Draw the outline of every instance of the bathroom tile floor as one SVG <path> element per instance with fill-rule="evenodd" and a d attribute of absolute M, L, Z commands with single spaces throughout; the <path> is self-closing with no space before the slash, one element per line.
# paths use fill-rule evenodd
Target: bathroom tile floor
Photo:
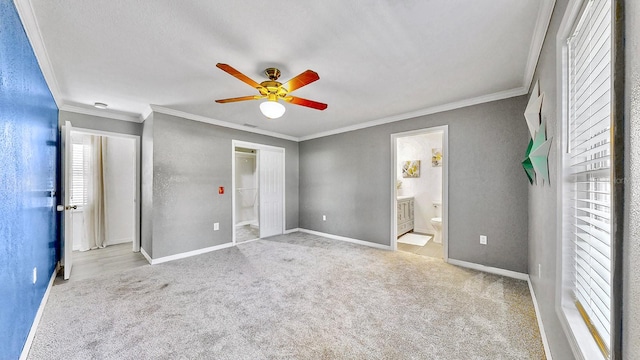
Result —
<path fill-rule="evenodd" d="M 414 254 L 419 255 L 442 259 L 443 257 L 443 248 L 442 244 L 435 243 L 432 239 L 423 246 L 419 246 L 401 243 L 399 242 L 397 243 L 397 247 L 399 251 L 409 252 Z"/>

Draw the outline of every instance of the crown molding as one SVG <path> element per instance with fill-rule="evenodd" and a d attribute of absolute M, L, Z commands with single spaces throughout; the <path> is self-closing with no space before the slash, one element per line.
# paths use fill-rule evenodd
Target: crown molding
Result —
<path fill-rule="evenodd" d="M 140 122 L 144 122 L 153 112 L 153 110 L 151 106 L 147 106 L 147 107 L 140 115 Z"/>
<path fill-rule="evenodd" d="M 547 34 L 555 6 L 556 0 L 543 0 L 540 6 L 537 17 L 536 24 L 531 41 L 529 50 L 529 54 L 525 70 L 523 81 L 523 87 L 529 90 L 531 86 L 535 72 L 541 53 L 545 38 Z"/>
<path fill-rule="evenodd" d="M 323 132 L 301 137 L 298 141 L 304 141 L 351 131 L 357 130 L 418 117 L 452 110 L 488 102 L 500 100 L 523 95 L 528 94 L 528 88 L 522 87 L 512 89 L 482 96 L 463 100 L 427 108 L 411 112 L 395 115 L 379 119 Z"/>
<path fill-rule="evenodd" d="M 117 120 L 128 121 L 138 123 L 142 123 L 141 117 L 136 115 L 129 115 L 115 112 L 107 110 L 96 109 L 92 108 L 87 108 L 63 103 L 58 106 L 60 111 L 64 111 L 94 116 L 113 119 Z"/>
<path fill-rule="evenodd" d="M 152 111 L 164 114 L 201 122 L 242 131 L 260 134 L 296 142 L 300 142 L 300 139 L 296 137 L 279 133 L 269 131 L 256 128 L 251 128 L 241 125 L 194 114 L 168 108 L 156 105 L 149 105 Z"/>
<path fill-rule="evenodd" d="M 241 125 L 155 105 L 151 105 L 139 116 L 129 115 L 71 105 L 65 103 L 38 25 L 34 10 L 30 0 L 13 0 L 45 79 L 59 110 L 140 123 L 144 121 L 153 111 L 165 114 L 248 132 L 260 134 L 298 142 L 337 134 L 441 112 L 478 104 L 527 94 L 532 82 L 555 6 L 557 0 L 542 0 L 537 16 L 536 23 L 529 49 L 529 53 L 524 75 L 522 87 L 446 104 L 383 118 L 301 137 L 297 137 L 255 128 L 249 128 Z"/>
<path fill-rule="evenodd" d="M 40 30 L 31 1 L 27 0 L 14 0 L 14 3 L 26 34 L 33 50 L 42 73 L 56 104 L 60 109 L 63 104 L 62 95 L 47 51 Z"/>

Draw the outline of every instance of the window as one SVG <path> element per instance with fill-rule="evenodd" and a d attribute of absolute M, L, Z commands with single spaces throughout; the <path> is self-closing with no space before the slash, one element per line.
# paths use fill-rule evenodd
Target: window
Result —
<path fill-rule="evenodd" d="M 611 87 L 612 83 L 611 0 L 588 0 L 579 12 L 565 45 L 565 75 L 566 105 L 563 129 L 563 179 L 563 260 L 564 292 L 568 298 L 563 300 L 563 306 L 572 307 L 578 315 L 568 322 L 582 321 L 603 356 L 608 359 L 611 346 L 612 299 L 611 222 L 612 207 L 611 188 Z M 573 328 L 572 324 L 573 337 L 580 341 Z M 583 349 L 583 355 L 591 357 L 598 354 L 586 354 Z"/>
<path fill-rule="evenodd" d="M 71 206 L 77 205 L 79 208 L 87 203 L 87 193 L 84 180 L 84 160 L 85 146 L 83 143 L 83 136 L 72 136 L 72 172 L 71 195 Z"/>

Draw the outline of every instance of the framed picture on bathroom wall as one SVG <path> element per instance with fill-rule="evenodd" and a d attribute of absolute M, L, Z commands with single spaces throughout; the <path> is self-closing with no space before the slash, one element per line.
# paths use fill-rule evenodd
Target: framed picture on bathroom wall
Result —
<path fill-rule="evenodd" d="M 402 174 L 403 178 L 416 178 L 420 177 L 420 160 L 413 160 L 411 161 L 404 161 L 403 163 L 402 170 Z"/>
<path fill-rule="evenodd" d="M 441 167 L 442 165 L 442 149 L 440 148 L 432 148 L 432 167 Z"/>

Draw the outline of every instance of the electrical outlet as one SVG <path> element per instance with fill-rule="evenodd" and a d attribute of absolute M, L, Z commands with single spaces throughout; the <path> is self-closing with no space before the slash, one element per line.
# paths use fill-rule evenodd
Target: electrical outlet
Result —
<path fill-rule="evenodd" d="M 323 221 L 326 221 L 326 215 L 323 215 L 322 218 Z"/>
<path fill-rule="evenodd" d="M 480 235 L 480 244 L 486 245 L 487 243 L 487 236 L 483 235 Z"/>
<path fill-rule="evenodd" d="M 35 284 L 36 284 L 37 280 L 37 267 L 35 267 L 33 268 L 32 279 L 32 283 Z"/>
<path fill-rule="evenodd" d="M 215 222 L 217 223 L 214 223 L 214 231 L 218 231 L 219 229 L 219 223 Z"/>

